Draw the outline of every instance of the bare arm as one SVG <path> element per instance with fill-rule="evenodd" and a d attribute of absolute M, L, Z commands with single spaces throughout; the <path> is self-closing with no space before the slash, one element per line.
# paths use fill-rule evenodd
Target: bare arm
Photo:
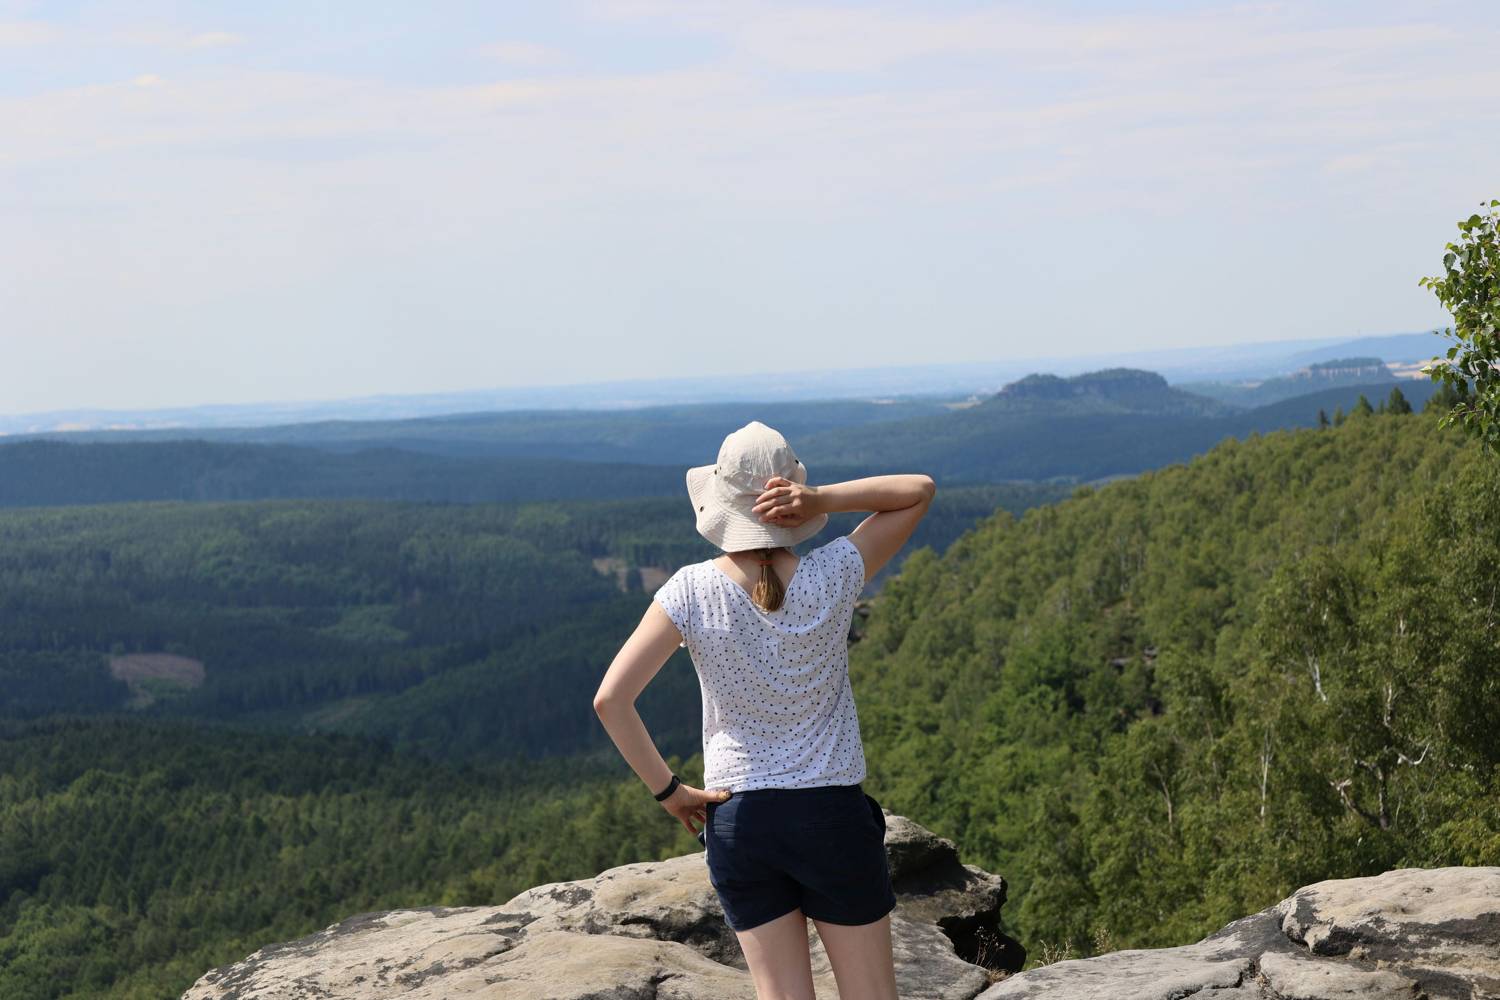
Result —
<path fill-rule="evenodd" d="M 813 497 L 814 513 L 828 513 L 858 511 L 885 512 L 902 510 L 931 499 L 935 492 L 935 482 L 926 474 L 896 474 L 870 477 L 808 488 Z"/>
<path fill-rule="evenodd" d="M 671 619 L 656 601 L 652 601 L 635 630 L 621 648 L 608 668 L 593 699 L 593 706 L 602 724 L 629 765 L 653 794 L 667 787 L 673 772 L 658 750 L 635 706 L 635 702 L 647 684 L 659 671 L 678 646 L 681 636 Z M 729 795 L 726 789 L 704 790 L 682 783 L 661 805 L 691 833 L 698 833 L 691 821 L 706 822 L 706 802 L 724 800 Z"/>
<path fill-rule="evenodd" d="M 895 474 L 870 477 L 819 486 L 792 483 L 782 478 L 771 479 L 753 510 L 769 523 L 795 526 L 818 514 L 852 511 L 873 511 L 848 535 L 863 557 L 867 582 L 902 548 L 926 513 L 935 494 L 935 482 L 926 474 Z"/>

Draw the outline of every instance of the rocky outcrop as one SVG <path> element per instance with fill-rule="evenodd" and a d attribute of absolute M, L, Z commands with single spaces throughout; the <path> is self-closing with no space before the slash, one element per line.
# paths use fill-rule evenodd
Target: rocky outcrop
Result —
<path fill-rule="evenodd" d="M 1401 869 L 1373 877 L 1319 882 L 1190 946 L 1120 951 L 1093 958 L 1060 962 L 1007 977 L 1024 962 L 1024 951 L 1001 930 L 1000 909 L 1006 894 L 1004 879 L 960 862 L 953 843 L 900 816 L 887 813 L 886 844 L 898 897 L 891 928 L 902 1000 L 1172 1000 L 1500 1000 L 1500 868 Z M 535 886 L 500 906 L 410 909 L 357 915 L 297 941 L 267 946 L 238 963 L 208 972 L 184 994 L 184 1000 L 429 1000 L 465 996 L 507 1000 L 754 1000 L 755 994 L 738 941 L 725 923 L 700 852 L 661 861 L 623 865 L 588 879 Z M 829 963 L 811 923 L 809 941 L 818 998 L 839 996 Z"/>
<path fill-rule="evenodd" d="M 1358 357 L 1332 360 L 1312 364 L 1287 376 L 1290 380 L 1361 382 L 1375 383 L 1394 380 L 1394 376 L 1380 357 Z"/>
<path fill-rule="evenodd" d="M 1168 949 L 1118 951 L 1090 959 L 1059 962 L 1008 978 L 984 991 L 978 1000 L 1180 1000 L 1330 1000 L 1350 997 L 1365 1000 L 1500 1000 L 1500 868 L 1399 869 L 1374 877 L 1326 881 L 1305 887 L 1273 907 L 1233 923 L 1196 944 Z"/>
<path fill-rule="evenodd" d="M 755 993 L 742 952 L 709 882 L 702 851 L 662 861 L 623 865 L 588 879 L 535 886 L 500 906 L 412 909 L 356 915 L 300 940 L 268 946 L 237 963 L 208 972 L 184 994 L 184 1000 L 421 1000 L 465 996 L 499 1000 L 754 1000 Z M 999 912 L 1007 894 L 1004 879 L 959 861 L 954 843 L 900 816 L 886 812 L 886 845 L 898 900 L 891 924 L 901 997 L 908 999 L 971 1000 L 1010 969 L 1021 968 L 1025 952 L 1002 932 Z M 831 968 L 810 922 L 809 941 L 818 997 L 838 996 Z"/>

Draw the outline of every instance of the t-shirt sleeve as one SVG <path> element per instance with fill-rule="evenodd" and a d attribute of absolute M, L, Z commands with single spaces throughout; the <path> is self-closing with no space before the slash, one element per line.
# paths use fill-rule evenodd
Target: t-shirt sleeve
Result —
<path fill-rule="evenodd" d="M 691 605 L 686 566 L 678 570 L 661 585 L 654 593 L 653 600 L 662 607 L 682 636 L 680 647 L 687 647 L 687 640 L 691 633 L 690 618 Z"/>
<path fill-rule="evenodd" d="M 833 550 L 837 557 L 836 567 L 840 578 L 841 592 L 846 602 L 852 604 L 864 590 L 866 569 L 863 557 L 858 548 L 846 534 L 834 541 Z"/>

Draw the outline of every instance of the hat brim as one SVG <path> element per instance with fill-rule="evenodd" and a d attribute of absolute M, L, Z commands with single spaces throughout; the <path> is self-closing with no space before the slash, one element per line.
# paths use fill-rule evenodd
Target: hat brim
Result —
<path fill-rule="evenodd" d="M 697 531 L 708 541 L 727 552 L 795 545 L 815 535 L 827 525 L 828 515 L 823 512 L 794 528 L 779 527 L 762 521 L 747 508 L 743 510 L 723 504 L 712 489 L 715 465 L 690 467 L 686 474 L 686 485 L 695 513 Z"/>

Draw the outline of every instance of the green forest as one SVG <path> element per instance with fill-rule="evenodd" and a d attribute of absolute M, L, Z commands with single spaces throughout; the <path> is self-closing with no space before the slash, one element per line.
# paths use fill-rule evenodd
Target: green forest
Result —
<path fill-rule="evenodd" d="M 125 504 L 0 512 L 0 933 L 0 997 L 175 997 L 205 970 L 360 912 L 404 906 L 500 903 L 527 887 L 702 848 L 648 796 L 592 718 L 587 696 L 648 600 L 640 569 L 701 559 L 679 501 L 651 499 L 469 506 L 356 500 Z M 1500 674 L 1500 462 L 1426 412 L 1359 404 L 1323 427 L 1247 435 L 1188 462 L 1098 487 L 942 487 L 922 539 L 876 588 L 850 660 L 874 796 L 959 845 L 962 858 L 1009 879 L 1008 929 L 1030 948 L 1094 949 L 1186 943 L 1305 884 L 1407 865 L 1500 864 Z M 642 717 L 684 781 L 700 781 L 698 685 L 680 652 L 642 697 Z M 193 658 L 206 668 L 200 686 L 142 681 L 150 701 L 108 676 L 107 660 L 141 654 Z M 592 560 L 620 560 L 625 587 Z M 846 514 L 813 544 L 854 526 Z"/>
<path fill-rule="evenodd" d="M 69 437 L 57 440 L 23 440 L 0 445 L 0 508 L 161 500 L 381 499 L 459 503 L 511 503 L 544 500 L 578 500 L 672 495 L 682 488 L 683 474 L 670 466 L 605 462 L 587 462 L 547 457 L 458 457 L 390 447 L 373 447 L 351 453 L 289 445 L 223 443 L 200 440 L 90 442 Z"/>
<path fill-rule="evenodd" d="M 647 573 L 659 581 L 679 565 L 710 556 L 712 549 L 692 531 L 692 510 L 683 498 L 465 505 L 374 502 L 151 503 L 0 511 L 0 719 L 131 708 L 144 716 L 230 720 L 298 730 L 337 730 L 393 739 L 399 746 L 449 757 L 559 754 L 611 747 L 582 691 L 592 686 L 647 607 Z M 1019 511 L 1065 494 L 1060 486 L 1017 484 L 959 488 L 943 496 L 912 545 L 940 550 L 999 506 Z M 685 652 L 642 702 L 664 745 L 690 753 L 700 740 L 698 686 Z M 165 655 L 201 664 L 202 678 L 130 677 L 131 661 Z M 840 515 L 813 545 L 853 527 L 854 515 Z"/>
<path fill-rule="evenodd" d="M 886 588 L 850 663 L 873 781 L 887 805 L 955 838 L 967 860 L 1011 878 L 1009 918 L 1022 940 L 1087 953 L 1101 941 L 1124 947 L 1183 944 L 1273 902 L 1305 883 L 1402 867 L 1500 864 L 1500 618 L 1500 463 L 1429 414 L 1378 413 L 1363 405 L 1333 427 L 1228 441 L 1187 466 L 1173 466 L 1014 517 L 1002 511 L 939 556 L 918 552 Z"/>
<path fill-rule="evenodd" d="M 0 997 L 22 1000 L 59 997 L 176 998 L 207 969 L 235 961 L 271 942 L 302 936 L 356 913 L 401 907 L 498 904 L 533 885 L 591 875 L 620 863 L 679 855 L 702 847 L 638 786 L 620 782 L 618 769 L 581 759 L 515 760 L 460 766 L 437 764 L 368 739 L 338 735 L 291 736 L 185 722 L 103 717 L 0 722 Z M 701 779 L 701 759 L 672 759 L 680 774 Z"/>

